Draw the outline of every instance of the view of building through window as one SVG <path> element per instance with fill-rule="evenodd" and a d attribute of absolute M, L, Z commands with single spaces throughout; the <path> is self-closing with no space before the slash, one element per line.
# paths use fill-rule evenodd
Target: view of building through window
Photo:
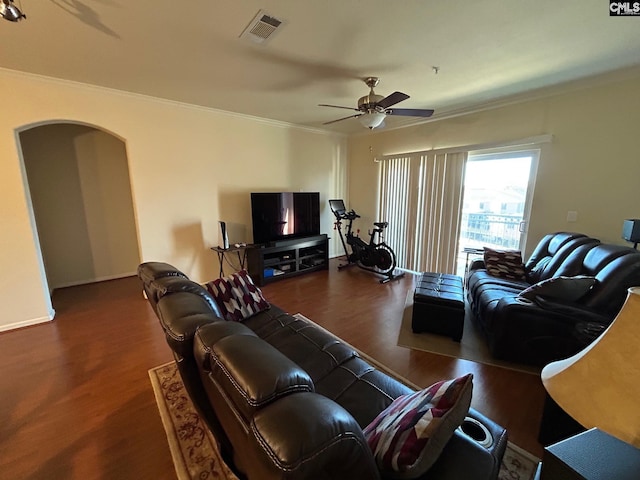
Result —
<path fill-rule="evenodd" d="M 464 196 L 461 219 L 457 273 L 463 276 L 468 261 L 478 254 L 464 252 L 464 249 L 481 249 L 486 246 L 507 249 L 520 249 L 521 231 L 521 224 L 524 220 L 527 191 L 531 169 L 532 155 L 523 155 L 519 152 L 511 158 L 502 154 L 494 157 L 483 155 L 475 159 L 470 154 L 466 167 L 464 181 Z"/>

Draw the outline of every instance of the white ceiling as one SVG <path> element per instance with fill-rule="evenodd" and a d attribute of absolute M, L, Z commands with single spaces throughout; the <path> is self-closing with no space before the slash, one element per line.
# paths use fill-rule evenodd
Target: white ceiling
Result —
<path fill-rule="evenodd" d="M 640 65 L 640 17 L 609 17 L 608 0 L 260 0 L 193 0 L 182 3 L 166 0 L 143 1 L 101 0 L 14 0 L 29 18 L 16 24 L 0 20 L 0 67 L 65 79 L 311 127 L 322 127 L 322 123 L 349 115 L 349 111 L 316 106 L 321 103 L 356 107 L 357 98 L 369 92 L 361 78 L 378 75 L 382 80 L 375 93 L 385 96 L 398 89 L 412 97 L 396 106 L 403 108 L 435 108 L 435 118 L 473 109 L 580 78 Z M 286 23 L 265 45 L 256 45 L 238 37 L 260 9 Z M 360 132 L 363 128 L 356 119 L 350 119 L 325 127 L 347 133 Z M 387 128 L 417 121 L 406 117 L 387 118 Z"/>

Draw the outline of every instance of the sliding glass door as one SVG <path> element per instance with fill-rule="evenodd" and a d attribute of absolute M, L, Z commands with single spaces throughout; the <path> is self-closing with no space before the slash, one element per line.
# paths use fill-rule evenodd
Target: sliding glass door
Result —
<path fill-rule="evenodd" d="M 540 150 L 521 150 L 519 151 L 470 152 L 465 168 L 463 192 L 463 201 L 458 248 L 457 274 L 464 275 L 467 264 L 475 256 L 479 256 L 484 245 L 496 248 L 522 250 L 526 237 L 535 177 Z"/>

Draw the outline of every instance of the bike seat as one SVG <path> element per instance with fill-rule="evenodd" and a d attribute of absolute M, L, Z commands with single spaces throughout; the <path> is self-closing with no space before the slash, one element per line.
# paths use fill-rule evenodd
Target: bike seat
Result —
<path fill-rule="evenodd" d="M 374 222 L 373 225 L 380 228 L 384 228 L 388 227 L 388 222 Z"/>

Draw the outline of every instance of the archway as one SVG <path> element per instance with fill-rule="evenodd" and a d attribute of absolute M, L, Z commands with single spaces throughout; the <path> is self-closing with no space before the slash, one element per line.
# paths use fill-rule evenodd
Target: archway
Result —
<path fill-rule="evenodd" d="M 57 288 L 124 277 L 135 274 L 140 257 L 125 142 L 115 135 L 90 125 L 67 122 L 53 122 L 27 127 L 18 132 L 26 185 L 30 198 L 32 219 L 40 251 L 49 292 Z"/>

